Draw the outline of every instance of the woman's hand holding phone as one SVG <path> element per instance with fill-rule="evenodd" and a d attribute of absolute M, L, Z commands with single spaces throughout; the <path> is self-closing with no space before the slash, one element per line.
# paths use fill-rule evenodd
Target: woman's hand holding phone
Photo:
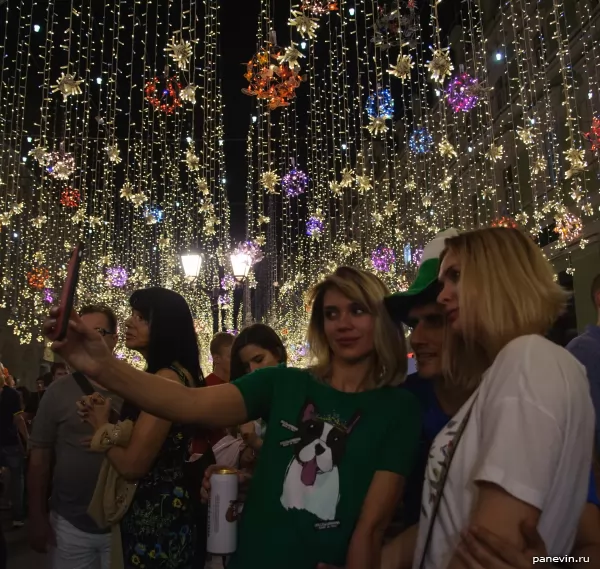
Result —
<path fill-rule="evenodd" d="M 98 377 L 103 369 L 111 362 L 112 355 L 100 334 L 83 323 L 75 311 L 71 311 L 67 328 L 67 332 L 64 339 L 52 343 L 51 349 L 65 360 L 71 368 L 93 379 Z M 61 306 L 50 309 L 50 316 L 45 321 L 43 327 L 44 336 L 53 337 L 57 324 L 61 315 Z"/>

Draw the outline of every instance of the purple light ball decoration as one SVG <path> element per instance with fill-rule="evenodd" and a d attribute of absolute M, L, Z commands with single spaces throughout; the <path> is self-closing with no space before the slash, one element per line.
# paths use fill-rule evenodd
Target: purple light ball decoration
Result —
<path fill-rule="evenodd" d="M 308 220 L 306 224 L 306 233 L 308 236 L 315 237 L 319 235 L 323 232 L 324 226 L 323 222 L 319 217 L 311 216 Z"/>
<path fill-rule="evenodd" d="M 106 275 L 110 286 L 117 288 L 121 288 L 125 286 L 127 282 L 128 278 L 128 274 L 126 270 L 122 267 L 111 267 L 106 270 Z"/>
<path fill-rule="evenodd" d="M 423 249 L 421 248 L 416 248 L 413 253 L 412 256 L 412 262 L 413 264 L 418 266 L 421 262 L 423 254 Z"/>
<path fill-rule="evenodd" d="M 221 279 L 221 288 L 225 290 L 231 290 L 235 289 L 236 283 L 236 281 L 233 275 L 227 274 Z"/>
<path fill-rule="evenodd" d="M 477 85 L 478 81 L 466 73 L 463 73 L 453 78 L 446 90 L 447 99 L 448 103 L 454 112 L 467 112 L 471 110 L 477 105 L 479 98 L 475 93 L 473 88 Z"/>
<path fill-rule="evenodd" d="M 43 299 L 45 303 L 51 304 L 53 303 L 55 299 L 54 292 L 52 289 L 46 288 L 43 291 Z"/>
<path fill-rule="evenodd" d="M 283 177 L 281 184 L 282 187 L 288 197 L 296 197 L 304 193 L 308 189 L 309 178 L 307 174 L 301 170 L 294 168 Z"/>
<path fill-rule="evenodd" d="M 379 272 L 389 272 L 396 259 L 394 250 L 388 247 L 380 246 L 373 251 L 371 257 L 372 264 L 375 270 Z"/>

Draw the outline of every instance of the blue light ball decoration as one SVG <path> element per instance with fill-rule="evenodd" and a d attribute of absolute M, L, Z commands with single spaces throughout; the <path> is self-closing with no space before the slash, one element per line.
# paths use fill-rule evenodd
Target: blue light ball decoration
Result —
<path fill-rule="evenodd" d="M 294 168 L 283 177 L 281 184 L 282 187 L 288 197 L 296 197 L 302 194 L 307 190 L 309 181 L 308 175 L 301 170 Z"/>
<path fill-rule="evenodd" d="M 324 227 L 323 221 L 319 218 L 312 215 L 308 220 L 306 224 L 306 234 L 311 237 L 316 237 L 320 235 L 323 231 Z"/>
<path fill-rule="evenodd" d="M 433 138 L 432 136 L 425 127 L 419 126 L 414 129 L 409 139 L 409 146 L 412 152 L 419 154 L 426 154 L 430 150 L 433 143 Z"/>
<path fill-rule="evenodd" d="M 394 114 L 394 101 L 390 89 L 381 89 L 369 96 L 366 106 L 367 113 L 370 118 L 377 118 L 392 119 Z"/>
<path fill-rule="evenodd" d="M 144 209 L 144 217 L 153 217 L 157 223 L 161 222 L 164 217 L 164 213 L 160 206 L 155 205 L 151 206 L 146 206 Z"/>

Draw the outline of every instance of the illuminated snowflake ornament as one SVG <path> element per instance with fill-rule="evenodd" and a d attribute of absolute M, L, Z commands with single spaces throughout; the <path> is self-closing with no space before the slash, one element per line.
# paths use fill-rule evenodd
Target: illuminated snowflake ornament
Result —
<path fill-rule="evenodd" d="M 532 129 L 527 127 L 517 127 L 517 133 L 522 142 L 527 146 L 531 146 L 534 142 L 534 135 Z"/>
<path fill-rule="evenodd" d="M 565 243 L 569 243 L 580 237 L 583 230 L 583 225 L 580 218 L 566 211 L 562 216 L 555 217 L 556 225 L 553 231 L 558 234 L 560 240 Z"/>
<path fill-rule="evenodd" d="M 271 171 L 267 171 L 262 174 L 261 178 L 261 182 L 263 186 L 269 194 L 276 194 L 276 186 L 280 181 L 280 177 L 276 173 Z"/>
<path fill-rule="evenodd" d="M 498 161 L 502 158 L 503 154 L 503 146 L 492 143 L 489 148 L 486 156 L 490 160 L 494 162 Z"/>
<path fill-rule="evenodd" d="M 382 117 L 370 117 L 370 124 L 366 127 L 373 136 L 379 136 L 386 133 L 388 129 L 388 127 L 386 123 L 386 119 Z"/>
<path fill-rule="evenodd" d="M 458 155 L 453 145 L 449 142 L 447 138 L 444 137 L 438 145 L 439 151 L 442 157 L 447 158 L 454 158 Z"/>
<path fill-rule="evenodd" d="M 166 49 L 170 56 L 176 63 L 179 69 L 188 69 L 190 59 L 192 54 L 192 46 L 190 42 L 180 39 L 178 42 L 174 37 Z"/>
<path fill-rule="evenodd" d="M 531 166 L 531 170 L 533 174 L 541 174 L 545 172 L 547 168 L 547 163 L 546 159 L 542 156 L 538 156 L 535 160 Z"/>
<path fill-rule="evenodd" d="M 372 184 L 369 176 L 363 175 L 356 177 L 356 182 L 360 193 L 363 193 L 367 191 L 372 189 Z"/>
<path fill-rule="evenodd" d="M 49 154 L 46 148 L 42 146 L 38 146 L 30 151 L 29 155 L 41 165 L 46 165 Z"/>
<path fill-rule="evenodd" d="M 587 167 L 587 163 L 585 160 L 585 150 L 581 149 L 572 148 L 565 152 L 565 158 L 569 161 L 570 165 L 570 169 L 566 173 L 567 179 L 578 176 L 585 171 Z"/>
<path fill-rule="evenodd" d="M 298 50 L 293 42 L 292 42 L 290 46 L 286 48 L 283 54 L 277 58 L 277 59 L 280 64 L 287 63 L 292 70 L 296 71 L 296 72 L 300 70 L 300 65 L 299 60 L 306 56 Z"/>
<path fill-rule="evenodd" d="M 48 165 L 46 169 L 50 176 L 56 179 L 62 180 L 66 180 L 75 172 L 75 159 L 72 154 L 64 152 L 62 149 L 58 152 L 52 152 L 47 156 L 46 161 Z"/>
<path fill-rule="evenodd" d="M 132 184 L 128 181 L 126 181 L 123 185 L 120 193 L 120 197 L 128 200 L 131 199 L 133 192 L 133 188 Z"/>
<path fill-rule="evenodd" d="M 148 200 L 147 196 L 140 192 L 131 196 L 129 199 L 132 204 L 136 207 L 140 207 Z"/>
<path fill-rule="evenodd" d="M 196 92 L 197 86 L 190 84 L 185 87 L 179 92 L 179 98 L 184 101 L 189 102 L 194 105 L 196 102 Z"/>
<path fill-rule="evenodd" d="M 340 183 L 334 180 L 335 181 L 330 182 L 330 188 L 333 194 L 333 195 L 338 196 L 342 195 L 343 191 L 343 189 Z"/>
<path fill-rule="evenodd" d="M 432 49 L 433 53 L 432 60 L 427 65 L 432 80 L 439 83 L 443 83 L 446 77 L 450 77 L 454 68 L 449 55 L 449 49 L 448 47 L 440 49 Z"/>
<path fill-rule="evenodd" d="M 196 171 L 200 169 L 200 158 L 196 155 L 192 149 L 188 149 L 186 152 L 186 156 L 185 161 L 190 171 Z"/>
<path fill-rule="evenodd" d="M 301 37 L 305 39 L 314 39 L 316 36 L 316 31 L 319 25 L 317 19 L 308 16 L 296 10 L 292 10 L 291 13 L 293 17 L 289 19 L 289 25 L 296 28 Z"/>
<path fill-rule="evenodd" d="M 414 64 L 412 60 L 410 55 L 399 54 L 395 65 L 390 67 L 388 71 L 393 76 L 402 80 L 403 81 L 410 78 L 412 68 Z"/>
<path fill-rule="evenodd" d="M 63 99 L 65 102 L 70 95 L 78 95 L 82 93 L 80 85 L 84 80 L 75 80 L 76 74 L 66 74 L 63 72 L 58 80 L 56 85 L 52 87 L 52 92 L 55 93 L 59 92 L 63 94 Z"/>
<path fill-rule="evenodd" d="M 341 188 L 349 188 L 353 185 L 354 177 L 354 172 L 352 169 L 346 168 L 342 171 L 342 178 L 340 184 Z"/>
<path fill-rule="evenodd" d="M 197 184 L 198 189 L 202 194 L 206 196 L 210 193 L 210 189 L 208 184 L 205 178 L 198 178 L 196 182 Z"/>
<path fill-rule="evenodd" d="M 396 258 L 394 250 L 385 246 L 381 246 L 372 251 L 371 260 L 374 269 L 379 272 L 389 272 L 396 261 Z"/>
<path fill-rule="evenodd" d="M 45 224 L 46 224 L 48 219 L 46 215 L 41 215 L 31 219 L 31 223 L 34 227 L 39 229 L 40 228 Z"/>
<path fill-rule="evenodd" d="M 108 159 L 111 163 L 113 163 L 117 164 L 121 162 L 120 152 L 117 144 L 113 144 L 106 147 L 106 151 Z"/>

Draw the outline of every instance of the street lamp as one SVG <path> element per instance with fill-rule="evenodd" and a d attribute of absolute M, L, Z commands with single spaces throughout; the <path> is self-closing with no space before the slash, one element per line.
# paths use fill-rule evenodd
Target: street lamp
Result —
<path fill-rule="evenodd" d="M 233 276 L 239 283 L 243 283 L 247 279 L 250 269 L 253 264 L 253 260 L 250 254 L 243 251 L 237 251 L 232 253 L 230 257 L 233 271 Z"/>
<path fill-rule="evenodd" d="M 181 255 L 181 261 L 186 280 L 191 282 L 195 281 L 198 277 L 201 269 L 203 260 L 201 255 L 196 253 L 185 253 Z"/>

